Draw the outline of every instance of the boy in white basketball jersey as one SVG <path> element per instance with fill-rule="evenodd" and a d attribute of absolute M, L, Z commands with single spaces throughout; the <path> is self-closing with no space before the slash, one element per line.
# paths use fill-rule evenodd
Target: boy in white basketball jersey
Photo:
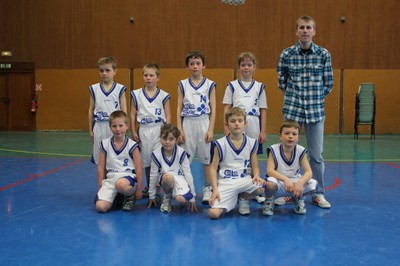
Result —
<path fill-rule="evenodd" d="M 210 170 L 210 174 L 212 187 L 212 194 L 209 201 L 211 207 L 208 211 L 208 214 L 211 219 L 218 219 L 224 212 L 228 212 L 234 208 L 238 200 L 238 196 L 243 199 L 247 199 L 264 193 L 264 187 L 265 181 L 259 176 L 260 172 L 257 155 L 258 141 L 245 135 L 243 132 L 246 125 L 246 113 L 240 107 L 233 107 L 225 113 L 225 124 L 228 128 L 230 132 L 228 135 L 214 142 L 215 146 Z M 239 199 L 239 213 L 243 203 Z"/>
<path fill-rule="evenodd" d="M 158 183 L 162 186 L 164 192 L 163 201 L 160 207 L 161 212 L 171 212 L 171 200 L 174 199 L 182 206 L 188 205 L 190 211 L 193 212 L 197 211 L 195 200 L 196 193 L 192 174 L 191 173 L 190 164 L 188 156 L 184 149 L 177 145 L 177 140 L 180 136 L 180 132 L 176 126 L 170 124 L 166 124 L 161 128 L 160 141 L 162 146 L 153 151 L 151 155 L 152 160 L 151 165 L 151 173 L 149 189 L 149 200 L 148 207 L 156 206 L 157 202 L 155 198 L 156 191 L 156 187 Z"/>
<path fill-rule="evenodd" d="M 266 199 L 263 208 L 263 215 L 273 215 L 274 203 L 274 196 L 288 196 L 292 197 L 294 204 L 294 212 L 297 214 L 305 214 L 306 210 L 304 202 L 305 196 L 314 193 L 318 184 L 315 179 L 311 179 L 312 175 L 312 171 L 306 155 L 307 151 L 304 147 L 298 145 L 300 127 L 298 123 L 289 119 L 281 125 L 279 137 L 282 143 L 272 145 L 267 149 L 268 157 L 267 168 Z"/>
<path fill-rule="evenodd" d="M 203 203 L 207 205 L 211 192 L 211 188 L 209 179 L 210 153 L 211 143 L 213 139 L 213 133 L 215 121 L 216 103 L 215 89 L 216 84 L 202 75 L 202 72 L 205 67 L 205 59 L 203 54 L 198 51 L 192 51 L 186 57 L 186 65 L 190 73 L 190 77 L 179 82 L 178 92 L 177 115 L 177 126 L 181 134 L 179 141 L 192 160 L 196 153 L 199 160 L 203 165 L 204 173 Z"/>
<path fill-rule="evenodd" d="M 170 104 L 170 94 L 158 88 L 157 83 L 160 78 L 160 70 L 157 64 L 147 64 L 142 68 L 143 79 L 145 83 L 144 87 L 139 89 L 134 90 L 130 93 L 132 98 L 130 115 L 131 121 L 131 129 L 132 139 L 138 143 L 139 143 L 141 152 L 143 166 L 145 170 L 147 185 L 143 192 L 143 197 L 148 197 L 148 190 L 150 174 L 151 157 L 150 156 L 153 150 L 161 146 L 160 141 L 160 128 L 166 123 L 170 123 L 171 119 Z M 136 122 L 139 126 L 139 130 L 137 131 Z"/>
<path fill-rule="evenodd" d="M 117 71 L 117 60 L 113 57 L 104 57 L 99 59 L 98 66 L 101 79 L 101 83 L 94 84 L 89 87 L 90 93 L 90 102 L 88 114 L 89 128 L 89 136 L 93 143 L 93 153 L 91 161 L 96 164 L 98 163 L 99 152 L 100 148 L 100 141 L 105 138 L 112 136 L 112 133 L 109 126 L 109 117 L 112 112 L 116 110 L 121 110 L 127 112 L 125 93 L 126 87 L 113 81 Z"/>
<path fill-rule="evenodd" d="M 129 127 L 129 117 L 122 111 L 116 111 L 110 114 L 109 125 L 112 131 L 113 136 L 102 140 L 100 145 L 101 147 L 98 164 L 98 185 L 99 189 L 96 200 L 96 210 L 99 212 L 106 212 L 111 208 L 117 193 L 122 193 L 125 197 L 123 205 L 123 210 L 128 211 L 133 209 L 136 199 L 141 199 L 142 195 L 141 187 L 142 185 L 142 166 L 139 148 L 137 143 L 126 136 L 126 133 Z"/>
<path fill-rule="evenodd" d="M 240 76 L 239 78 L 228 83 L 223 99 L 224 109 L 224 115 L 232 107 L 240 107 L 247 113 L 247 125 L 244 131 L 246 135 L 259 141 L 258 154 L 262 154 L 263 150 L 262 145 L 266 139 L 267 102 L 264 84 L 261 83 L 253 79 L 253 74 L 256 68 L 256 58 L 251 52 L 244 52 L 239 55 L 237 60 Z M 259 194 L 255 199 L 259 203 L 264 202 L 265 198 Z M 226 136 L 229 132 L 227 126 L 224 126 L 224 132 Z"/>

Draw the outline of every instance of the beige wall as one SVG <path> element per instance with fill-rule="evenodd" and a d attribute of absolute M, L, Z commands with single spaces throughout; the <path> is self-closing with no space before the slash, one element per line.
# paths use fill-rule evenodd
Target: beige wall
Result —
<path fill-rule="evenodd" d="M 339 134 L 340 121 L 343 125 L 343 133 L 352 135 L 354 126 L 355 102 L 355 95 L 361 82 L 370 82 L 375 83 L 377 99 L 376 134 L 391 133 L 400 133 L 400 118 L 395 111 L 399 109 L 400 95 L 397 91 L 397 84 L 400 84 L 400 70 L 343 70 L 343 80 L 341 80 L 340 71 L 336 68 L 334 71 L 335 83 L 333 91 L 326 99 L 326 111 L 327 115 L 325 133 Z M 58 70 L 38 69 L 36 73 L 36 83 L 42 84 L 43 90 L 38 92 L 39 102 L 39 108 L 37 112 L 37 130 L 88 130 L 88 116 L 89 94 L 88 86 L 99 81 L 98 69 Z M 281 111 L 283 95 L 277 88 L 277 78 L 275 69 L 257 69 L 254 78 L 265 84 L 268 101 L 267 132 L 272 135 L 277 132 L 282 119 Z M 234 69 L 205 69 L 204 75 L 217 83 L 216 93 L 217 101 L 217 116 L 215 128 L 215 132 L 223 132 L 223 112 L 222 99 L 227 83 L 234 79 Z M 176 105 L 178 81 L 187 77 L 189 73 L 185 68 L 179 69 L 161 69 L 161 77 L 158 86 L 171 94 L 172 123 L 176 123 Z M 119 69 L 115 80 L 127 87 L 126 96 L 130 104 L 130 90 L 140 88 L 143 83 L 140 68 L 132 70 L 128 69 Z M 340 116 L 340 101 L 343 97 L 343 122 Z M 368 133 L 370 129 L 366 126 L 360 126 L 360 133 Z M 340 84 L 343 84 L 343 95 L 341 95 Z"/>

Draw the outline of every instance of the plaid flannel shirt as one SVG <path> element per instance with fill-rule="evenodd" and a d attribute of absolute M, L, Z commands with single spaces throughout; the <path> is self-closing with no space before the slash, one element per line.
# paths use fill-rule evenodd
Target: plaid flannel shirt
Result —
<path fill-rule="evenodd" d="M 285 119 L 294 120 L 301 123 L 313 123 L 322 121 L 325 117 L 325 97 L 331 92 L 333 85 L 333 74 L 331 64 L 331 55 L 326 49 L 313 43 L 308 54 L 304 54 L 298 42 L 297 44 L 284 50 L 281 54 L 277 68 L 278 76 L 278 87 L 286 92 L 284 94 L 283 112 Z"/>

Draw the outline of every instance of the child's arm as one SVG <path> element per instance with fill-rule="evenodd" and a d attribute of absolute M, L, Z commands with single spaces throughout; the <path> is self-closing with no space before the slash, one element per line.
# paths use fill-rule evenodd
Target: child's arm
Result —
<path fill-rule="evenodd" d="M 232 107 L 232 104 L 224 104 L 223 119 L 222 121 L 225 121 L 225 115 L 228 110 Z M 228 135 L 230 131 L 229 130 L 225 122 L 224 123 L 224 135 Z"/>
<path fill-rule="evenodd" d="M 140 139 L 137 133 L 136 128 L 136 122 L 137 110 L 134 102 L 132 98 L 131 102 L 130 115 L 130 124 L 131 134 L 132 138 L 135 142 L 140 143 Z"/>
<path fill-rule="evenodd" d="M 171 123 L 171 114 L 170 103 L 170 99 L 168 99 L 164 104 L 164 110 L 166 119 L 166 123 Z"/>
<path fill-rule="evenodd" d="M 216 102 L 215 89 L 215 85 L 210 95 L 210 105 L 211 111 L 209 119 L 210 119 L 208 131 L 207 131 L 205 140 L 207 144 L 213 140 L 213 135 L 215 122 L 216 114 Z"/>
<path fill-rule="evenodd" d="M 92 96 L 90 96 L 90 102 L 88 111 L 88 115 L 89 131 L 89 135 L 92 142 L 93 142 L 94 138 L 93 128 L 94 116 L 94 108 L 95 104 L 94 100 Z"/>
<path fill-rule="evenodd" d="M 275 162 L 272 155 L 271 154 L 268 158 L 267 167 L 267 175 L 273 177 L 274 177 L 278 180 L 283 181 L 285 185 L 285 190 L 289 192 L 293 192 L 293 185 L 289 178 L 284 175 L 281 174 L 275 170 Z"/>
<path fill-rule="evenodd" d="M 142 197 L 142 163 L 141 156 L 138 145 L 132 152 L 132 156 L 135 168 L 137 183 L 135 194 L 135 198 L 137 199 L 141 199 Z"/>
<path fill-rule="evenodd" d="M 125 91 L 120 95 L 120 104 L 121 110 L 125 112 L 127 115 L 127 105 Z"/>
<path fill-rule="evenodd" d="M 209 200 L 209 205 L 211 206 L 213 205 L 215 200 L 218 199 L 219 201 L 221 200 L 217 184 L 217 171 L 219 163 L 220 158 L 218 149 L 216 146 L 214 149 L 214 154 L 212 162 L 209 169 L 210 169 L 209 178 L 210 176 L 210 181 L 212 188 L 212 194 Z"/>
<path fill-rule="evenodd" d="M 183 104 L 183 97 L 180 86 L 178 86 L 178 91 L 177 108 L 177 127 L 179 130 L 181 134 L 181 135 L 179 138 L 179 143 L 185 143 L 185 137 L 184 132 L 182 126 L 182 118 L 181 116 Z"/>
<path fill-rule="evenodd" d="M 100 150 L 98 162 L 97 169 L 98 187 L 99 190 L 102 186 L 102 182 L 105 178 L 107 173 L 106 172 L 106 158 L 105 153 L 101 150 Z"/>
<path fill-rule="evenodd" d="M 300 163 L 302 168 L 304 172 L 303 176 L 294 184 L 294 196 L 299 197 L 301 197 L 303 193 L 305 183 L 306 183 L 311 179 L 312 175 L 312 171 L 308 160 L 306 155 L 304 155 Z"/>
<path fill-rule="evenodd" d="M 194 180 L 191 171 L 190 167 L 190 163 L 188 157 L 186 156 L 181 164 L 185 179 L 187 180 L 189 187 L 193 195 L 193 197 L 194 198 L 190 199 L 190 208 L 191 212 L 197 212 L 197 209 L 195 201 L 196 191 L 195 192 Z"/>
<path fill-rule="evenodd" d="M 264 143 L 266 139 L 266 131 L 267 113 L 267 109 L 265 108 L 261 108 L 260 111 L 260 122 L 261 128 L 259 136 L 259 143 Z"/>
<path fill-rule="evenodd" d="M 150 177 L 148 186 L 149 188 L 149 197 L 148 208 L 150 208 L 153 206 L 157 206 L 156 195 L 156 187 L 159 180 L 158 176 L 159 168 L 156 163 L 152 160 L 151 161 L 151 166 Z"/>
<path fill-rule="evenodd" d="M 256 183 L 261 186 L 266 183 L 266 181 L 260 177 L 260 171 L 258 161 L 257 153 L 256 151 L 251 154 L 250 160 L 252 172 L 253 177 L 252 178 L 253 182 Z"/>

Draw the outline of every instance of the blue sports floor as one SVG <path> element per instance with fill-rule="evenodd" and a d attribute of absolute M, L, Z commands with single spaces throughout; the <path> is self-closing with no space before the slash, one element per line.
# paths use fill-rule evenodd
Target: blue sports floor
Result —
<path fill-rule="evenodd" d="M 362 135 L 355 141 L 352 135 L 327 135 L 325 139 L 326 179 L 327 189 L 326 196 L 333 206 L 330 210 L 322 210 L 306 201 L 307 213 L 303 216 L 294 214 L 290 205 L 275 208 L 275 214 L 271 217 L 261 216 L 261 205 L 251 202 L 252 213 L 246 217 L 238 215 L 237 209 L 219 220 L 210 220 L 207 216 L 207 206 L 202 206 L 198 195 L 198 213 L 193 214 L 183 209 L 174 208 L 170 214 L 161 213 L 158 208 L 147 209 L 145 199 L 138 201 L 134 210 L 130 212 L 116 210 L 101 215 L 94 210 L 93 198 L 97 191 L 96 168 L 89 161 L 91 146 L 87 134 L 82 132 L 0 132 L 0 265 L 191 265 L 371 265 L 400 265 L 399 251 L 400 241 L 400 139 L 400 135 L 377 135 L 375 140 L 370 140 L 368 135 Z M 201 194 L 202 178 L 202 167 L 195 161 L 192 166 L 197 192 Z M 260 162 L 261 171 L 265 175 L 266 159 L 261 155 Z M 268 135 L 267 146 L 278 141 L 277 136 Z"/>

